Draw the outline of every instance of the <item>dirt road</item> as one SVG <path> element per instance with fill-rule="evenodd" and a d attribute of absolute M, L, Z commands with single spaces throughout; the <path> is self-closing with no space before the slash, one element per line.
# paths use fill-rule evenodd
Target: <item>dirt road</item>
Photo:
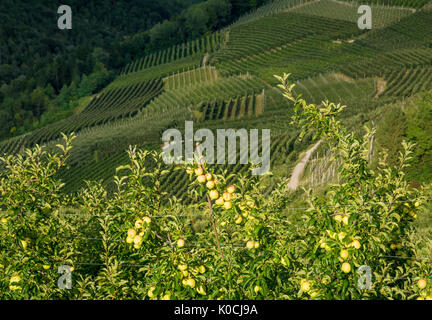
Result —
<path fill-rule="evenodd" d="M 313 152 L 317 149 L 321 142 L 321 140 L 320 140 L 313 146 L 308 150 L 306 152 L 301 161 L 295 166 L 290 179 L 289 183 L 287 184 L 287 188 L 291 190 L 296 190 L 299 185 L 300 179 L 304 172 L 306 166 Z"/>

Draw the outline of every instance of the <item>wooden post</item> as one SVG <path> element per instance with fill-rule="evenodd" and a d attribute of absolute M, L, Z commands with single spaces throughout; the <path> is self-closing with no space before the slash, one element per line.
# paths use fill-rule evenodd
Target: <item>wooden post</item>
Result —
<path fill-rule="evenodd" d="M 368 160 L 369 164 L 371 163 L 373 154 L 374 142 L 374 135 L 372 135 L 370 141 L 370 145 L 368 155 Z"/>

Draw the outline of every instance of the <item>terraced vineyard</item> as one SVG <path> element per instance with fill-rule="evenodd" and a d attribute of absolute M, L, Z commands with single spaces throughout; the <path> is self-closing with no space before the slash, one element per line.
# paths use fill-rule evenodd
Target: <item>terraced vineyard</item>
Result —
<path fill-rule="evenodd" d="M 432 11 L 426 10 L 422 10 L 404 18 L 399 22 L 382 29 L 376 30 L 372 32 L 362 40 L 364 45 L 382 50 L 389 50 L 401 48 L 411 48 L 425 46 L 429 46 L 432 42 Z"/>
<path fill-rule="evenodd" d="M 174 62 L 183 59 L 187 57 L 204 55 L 206 53 L 210 53 L 216 51 L 224 41 L 226 35 L 222 32 L 216 32 L 211 35 L 206 37 L 171 47 L 167 49 L 158 51 L 137 60 L 129 64 L 122 70 L 121 75 L 140 71 L 160 65 Z"/>
<path fill-rule="evenodd" d="M 315 1 L 308 4 L 290 9 L 290 12 L 297 13 L 320 16 L 334 19 L 338 19 L 356 23 L 359 17 L 357 10 L 361 4 L 365 4 L 365 2 L 361 2 L 348 3 L 335 0 L 322 0 L 318 1 Z M 379 4 L 371 5 L 372 13 L 372 29 L 381 28 L 391 24 L 413 13 L 413 11 L 407 8 L 394 8 Z"/>
<path fill-rule="evenodd" d="M 312 78 L 310 78 L 297 82 L 296 93 L 301 93 L 304 98 L 315 103 L 320 103 L 321 101 L 328 100 L 338 103 L 340 102 L 346 104 L 359 103 L 363 100 L 367 101 L 371 100 L 376 92 L 373 79 L 365 79 L 357 80 L 351 79 L 340 74 L 330 74 L 326 76 L 322 75 Z"/>
<path fill-rule="evenodd" d="M 392 6 L 401 7 L 414 8 L 419 9 L 423 7 L 429 2 L 431 1 L 427 0 L 366 0 L 362 1 L 354 0 L 348 0 L 348 2 L 360 3 L 365 4 L 370 4 L 381 5 Z"/>
<path fill-rule="evenodd" d="M 341 66 L 340 70 L 347 75 L 355 78 L 362 77 L 366 77 L 376 75 L 382 75 L 390 70 L 401 69 L 408 67 L 426 66 L 431 64 L 432 60 L 432 52 L 431 48 L 423 47 L 407 49 L 402 49 L 391 51 L 376 55 L 374 58 L 368 58 L 354 62 L 349 65 L 345 65 Z"/>
<path fill-rule="evenodd" d="M 116 167 L 126 162 L 128 145 L 160 150 L 162 133 L 167 129 L 176 128 L 184 132 L 184 120 L 193 120 L 195 129 L 207 128 L 213 131 L 223 128 L 271 129 L 271 155 L 272 171 L 286 176 L 297 160 L 300 152 L 308 147 L 310 136 L 300 141 L 296 130 L 289 126 L 290 105 L 275 86 L 274 74 L 291 73 L 297 84 L 295 92 L 300 93 L 310 102 L 319 103 L 326 99 L 347 105 L 342 119 L 353 126 L 368 122 L 370 113 L 374 109 L 432 88 L 432 19 L 431 2 L 420 0 L 369 0 L 361 3 L 373 3 L 374 25 L 373 30 L 359 30 L 357 26 L 357 2 L 329 0 L 276 0 L 242 17 L 236 22 L 220 31 L 202 38 L 161 50 L 139 58 L 126 66 L 112 83 L 99 94 L 95 96 L 81 113 L 25 135 L 0 142 L 0 153 L 16 153 L 36 143 L 46 143 L 49 148 L 58 143 L 60 132 L 78 132 L 69 162 L 70 169 L 61 172 L 60 177 L 66 181 L 65 192 L 76 192 L 86 179 L 101 179 L 109 187 Z M 162 190 L 181 198 L 186 186 L 187 175 L 176 171 L 163 178 Z M 248 168 L 240 163 L 220 167 L 233 172 L 244 172 Z"/>
<path fill-rule="evenodd" d="M 265 90 L 260 94 L 251 94 L 226 101 L 215 101 L 203 103 L 200 104 L 194 114 L 196 121 L 211 120 L 222 120 L 239 119 L 239 118 L 262 114 L 264 110 L 264 102 Z"/>
<path fill-rule="evenodd" d="M 213 60 L 216 64 L 228 60 L 238 60 L 265 51 L 274 49 L 286 44 L 312 37 L 317 37 L 324 36 L 328 39 L 347 37 L 360 33 L 356 24 L 344 21 L 300 14 L 288 13 L 282 13 L 265 17 L 255 21 L 232 28 L 229 32 L 228 40 L 225 46 L 220 50 L 214 54 Z"/>
<path fill-rule="evenodd" d="M 181 59 L 177 61 L 156 66 L 135 72 L 121 75 L 114 80 L 107 88 L 116 88 L 140 83 L 144 81 L 149 81 L 158 78 L 164 78 L 170 76 L 174 74 L 201 67 L 204 58 L 204 54 L 197 54 Z"/>
<path fill-rule="evenodd" d="M 202 82 L 194 86 L 168 90 L 166 91 L 149 104 L 149 108 L 145 112 L 150 112 L 168 107 L 181 106 L 195 106 L 202 102 L 209 101 L 232 98 L 237 96 L 261 92 L 262 89 L 266 87 L 266 83 L 257 77 L 247 76 L 241 77 L 236 76 L 225 78 L 220 78 L 217 80 L 209 83 L 205 82 Z"/>
<path fill-rule="evenodd" d="M 194 68 L 183 72 L 179 72 L 170 76 L 163 78 L 166 90 L 182 88 L 202 83 L 214 82 L 218 79 L 219 75 L 218 71 L 213 67 L 201 67 L 197 68 Z"/>
<path fill-rule="evenodd" d="M 432 67 L 420 67 L 414 68 L 402 69 L 395 71 L 387 73 L 384 78 L 387 82 L 386 89 L 383 94 L 384 96 L 399 97 L 407 97 L 412 95 L 417 92 L 424 91 L 432 89 Z"/>
<path fill-rule="evenodd" d="M 9 152 L 11 147 L 20 149 L 23 147 L 44 143 L 58 138 L 61 132 L 66 133 L 78 132 L 82 129 L 95 126 L 100 125 L 126 117 L 134 116 L 163 91 L 163 81 L 159 79 L 140 83 L 126 87 L 104 91 L 100 96 L 96 96 L 82 112 L 78 114 L 35 131 L 18 140 L 19 146 L 8 146 L 8 142 L 3 142 L 0 146 L 1 152 Z"/>
<path fill-rule="evenodd" d="M 320 0 L 274 0 L 269 3 L 260 7 L 245 15 L 241 17 L 234 23 L 224 30 L 229 29 L 237 26 L 268 16 L 284 12 L 290 9 L 303 6 L 303 5 L 314 2 L 318 1 Z"/>

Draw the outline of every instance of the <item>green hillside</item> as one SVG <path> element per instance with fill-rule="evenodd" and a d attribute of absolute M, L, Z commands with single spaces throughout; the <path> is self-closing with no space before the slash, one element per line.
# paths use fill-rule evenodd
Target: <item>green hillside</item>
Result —
<path fill-rule="evenodd" d="M 374 114 L 421 92 L 432 90 L 432 12 L 425 1 L 371 1 L 374 22 L 372 30 L 359 30 L 357 23 L 356 2 L 329 0 L 314 1 L 276 0 L 247 14 L 226 28 L 185 43 L 155 51 L 124 66 L 112 83 L 92 98 L 82 112 L 27 134 L 0 142 L 0 153 L 15 153 L 35 144 L 56 145 L 61 132 L 77 134 L 69 164 L 70 168 L 61 172 L 67 192 L 77 191 L 85 181 L 101 179 L 109 186 L 116 167 L 127 161 L 126 149 L 131 145 L 160 150 L 162 133 L 169 128 L 183 129 L 185 120 L 195 120 L 195 129 L 244 128 L 271 129 L 271 148 L 272 170 L 276 177 L 288 175 L 299 155 L 312 141 L 308 135 L 300 142 L 297 130 L 286 125 L 291 115 L 288 103 L 281 97 L 274 74 L 289 72 L 297 83 L 295 90 L 311 102 L 318 103 L 326 99 L 349 106 L 342 114 L 344 121 L 358 131 L 363 124 L 375 120 Z M 187 175 L 174 172 L 164 178 L 162 187 L 170 194 L 181 197 L 186 185 Z M 239 164 L 222 167 L 234 172 L 246 170 L 245 166 Z M 418 181 L 430 175 L 417 172 Z M 423 161 L 432 161 L 426 156 Z"/>

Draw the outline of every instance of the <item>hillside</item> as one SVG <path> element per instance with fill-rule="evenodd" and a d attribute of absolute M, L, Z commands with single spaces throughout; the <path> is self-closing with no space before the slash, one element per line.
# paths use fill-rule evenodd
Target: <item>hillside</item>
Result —
<path fill-rule="evenodd" d="M 135 0 L 128 13 L 125 1 L 110 1 L 97 14 L 104 22 L 88 32 L 86 49 L 66 46 L 67 39 L 60 40 L 59 52 L 49 51 L 31 61 L 33 44 L 47 35 L 27 42 L 17 38 L 16 47 L 23 49 L 8 56 L 7 68 L 0 64 L 0 114 L 29 125 L 0 129 L 0 300 L 136 300 L 141 311 L 153 306 L 161 318 L 191 318 L 207 312 L 183 313 L 189 302 L 203 306 L 191 310 L 209 310 L 204 300 L 213 300 L 209 311 L 218 319 L 234 315 L 274 320 L 264 308 L 266 299 L 271 310 L 293 300 L 432 300 L 432 0 L 217 0 L 195 1 L 164 0 L 167 18 L 158 17 L 158 7 L 142 8 L 148 0 Z M 372 30 L 358 27 L 358 7 L 368 2 L 372 11 Z M 0 37 L 0 46 L 14 47 L 13 36 L 31 32 L 19 24 L 1 29 L 12 32 L 9 38 Z M 93 26 L 83 15 L 77 22 L 80 38 L 87 35 L 80 25 Z M 88 1 L 82 13 L 93 11 L 97 2 Z M 41 16 L 39 11 L 23 15 L 24 20 Z M 50 90 L 44 81 L 48 79 L 59 81 Z M 169 162 L 184 155 L 192 161 Z M 176 300 L 165 305 L 147 300 Z M 42 0 L 37 8 L 54 4 L 49 0 Z M 24 4 L 7 0 L 12 9 Z M 70 57 L 68 64 L 61 64 L 61 57 Z M 260 313 L 248 313 L 256 305 Z M 134 2 L 143 10 L 134 11 Z M 30 113 L 23 117 L 22 107 Z"/>
<path fill-rule="evenodd" d="M 13 1 L 5 0 L 0 3 L 0 102 L 0 141 L 6 138 L 20 135 L 63 119 L 82 109 L 84 102 L 111 82 L 116 74 L 127 64 L 158 50 L 192 40 L 222 28 L 233 21 L 247 10 L 259 6 L 267 0 L 175 0 L 91 1 L 75 0 L 67 2 L 71 11 L 72 29 L 62 30 L 57 25 L 57 20 L 64 15 L 58 14 L 59 4 L 52 0 L 43 0 L 33 4 L 30 11 L 28 1 Z"/>
<path fill-rule="evenodd" d="M 0 153 L 15 153 L 35 144 L 56 145 L 61 133 L 77 133 L 68 169 L 63 171 L 60 176 L 66 183 L 65 192 L 77 191 L 87 179 L 101 179 L 109 186 L 116 167 L 124 163 L 127 158 L 126 150 L 131 145 L 160 150 L 162 133 L 169 128 L 183 129 L 185 120 L 195 120 L 195 129 L 244 128 L 271 129 L 271 166 L 275 177 L 288 176 L 298 157 L 313 142 L 308 135 L 300 142 L 297 130 L 287 125 L 291 116 L 289 105 L 281 96 L 276 86 L 277 82 L 273 75 L 290 72 L 297 85 L 295 90 L 311 102 L 318 103 L 326 99 L 349 106 L 342 114 L 344 122 L 359 131 L 364 123 L 378 123 L 374 115 L 376 110 L 388 110 L 393 105 L 419 93 L 432 90 L 432 11 L 426 5 L 427 1 L 397 1 L 371 1 L 374 22 L 372 30 L 359 30 L 356 21 L 357 3 L 350 1 L 322 0 L 318 1 L 276 0 L 245 15 L 231 25 L 203 37 L 156 51 L 123 66 L 113 81 L 103 90 L 89 98 L 89 103 L 81 112 L 42 128 L 0 143 Z M 164 178 L 163 187 L 169 194 L 181 197 L 185 187 L 186 174 L 175 172 Z M 246 170 L 245 165 L 225 165 L 232 173 Z M 379 137 L 379 148 L 391 148 L 393 142 Z M 417 172 L 411 177 L 421 182 L 430 175 Z M 422 157 L 427 168 L 431 157 Z M 406 132 L 403 136 L 412 137 L 412 133 Z"/>

